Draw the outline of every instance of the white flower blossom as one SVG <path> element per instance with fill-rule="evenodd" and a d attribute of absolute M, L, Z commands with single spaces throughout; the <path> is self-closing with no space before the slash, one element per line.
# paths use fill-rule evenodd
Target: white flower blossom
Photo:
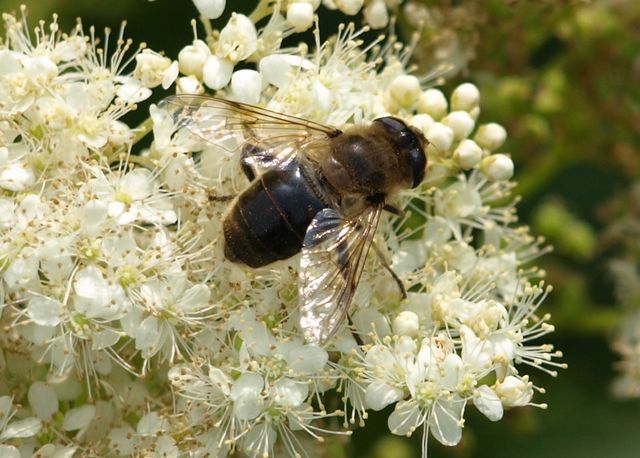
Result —
<path fill-rule="evenodd" d="M 480 119 L 480 90 L 470 82 L 457 86 L 450 98 L 411 69 L 411 47 L 400 44 L 396 37 L 369 39 L 368 29 L 387 27 L 399 2 L 380 0 L 261 0 L 248 16 L 233 11 L 218 31 L 206 18 L 220 18 L 228 3 L 220 0 L 196 0 L 206 36 L 196 36 L 173 57 L 139 46 L 136 50 L 120 29 L 113 48 L 109 30 L 100 40 L 92 27 L 86 34 L 80 22 L 70 33 L 61 33 L 56 20 L 40 23 L 32 34 L 24 18 L 4 14 L 6 37 L 0 44 L 0 276 L 1 363 L 11 374 L 2 385 L 17 398 L 0 397 L 0 456 L 17 457 L 24 450 L 44 456 L 69 457 L 79 453 L 130 456 L 303 456 L 330 434 L 349 435 L 351 425 L 365 427 L 369 411 L 391 408 L 387 423 L 393 434 L 410 435 L 422 427 L 424 455 L 429 437 L 451 447 L 462 439 L 466 408 L 475 407 L 491 421 L 501 420 L 504 410 L 534 404 L 534 393 L 542 390 L 531 383 L 527 369 L 535 367 L 555 376 L 561 353 L 539 340 L 554 329 L 538 310 L 549 289 L 541 282 L 542 272 L 531 263 L 546 250 L 517 220 L 512 188 L 513 161 L 499 149 L 507 138 L 504 127 Z M 239 165 L 236 138 L 216 143 L 191 131 L 161 103 L 149 106 L 149 119 L 136 128 L 125 116 L 163 88 L 183 94 L 211 94 L 341 128 L 392 115 L 419 129 L 430 142 L 425 182 L 399 196 L 393 205 L 405 210 L 401 216 L 383 214 L 374 241 L 408 292 L 405 301 L 392 275 L 371 255 L 348 313 L 352 321 L 323 347 L 305 341 L 299 325 L 298 294 L 299 256 L 254 270 L 225 258 L 222 222 L 231 200 L 249 185 Z M 368 26 L 341 25 L 331 34 L 315 18 L 319 8 L 336 9 L 336 14 L 361 15 Z M 298 33 L 313 27 L 315 43 L 290 48 Z M 25 406 L 17 420 L 12 404 Z M 327 401 L 339 393 L 341 407 Z M 150 145 L 138 141 L 151 132 Z"/>

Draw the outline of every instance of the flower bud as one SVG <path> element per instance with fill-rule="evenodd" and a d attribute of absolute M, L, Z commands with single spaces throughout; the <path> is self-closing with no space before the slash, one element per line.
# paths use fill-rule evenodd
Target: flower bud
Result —
<path fill-rule="evenodd" d="M 231 90 L 235 99 L 243 103 L 256 104 L 259 102 L 262 89 L 262 79 L 258 71 L 247 69 L 242 69 L 233 73 L 231 80 Z"/>
<path fill-rule="evenodd" d="M 451 106 L 452 110 L 460 110 L 469 111 L 479 106 L 480 94 L 478 89 L 473 83 L 464 83 L 455 88 L 451 96 Z"/>
<path fill-rule="evenodd" d="M 425 113 L 431 115 L 434 119 L 439 120 L 447 113 L 448 104 L 444 95 L 440 90 L 431 88 L 423 92 L 419 97 L 416 106 L 418 113 Z"/>
<path fill-rule="evenodd" d="M 229 83 L 233 70 L 233 64 L 229 61 L 216 56 L 210 56 L 207 60 L 203 68 L 203 82 L 210 88 L 216 90 L 220 89 Z"/>
<path fill-rule="evenodd" d="M 417 114 L 412 117 L 409 122 L 409 125 L 413 126 L 418 128 L 421 132 L 426 133 L 428 130 L 435 122 L 431 116 L 427 114 Z"/>
<path fill-rule="evenodd" d="M 492 181 L 502 181 L 510 179 L 513 175 L 514 169 L 514 165 L 512 160 L 504 154 L 496 154 L 487 157 L 482 160 L 480 164 L 480 169 L 487 178 Z"/>
<path fill-rule="evenodd" d="M 435 122 L 428 130 L 425 134 L 425 136 L 430 143 L 440 154 L 444 154 L 448 151 L 452 144 L 454 135 L 451 128 L 441 123 Z"/>
<path fill-rule="evenodd" d="M 374 0 L 364 9 L 364 17 L 367 23 L 374 29 L 380 29 L 386 27 L 389 21 L 389 14 L 384 0 Z"/>
<path fill-rule="evenodd" d="M 480 126 L 474 137 L 479 146 L 493 151 L 501 146 L 506 139 L 506 130 L 500 125 L 496 123 L 488 123 Z"/>
<path fill-rule="evenodd" d="M 396 335 L 414 337 L 418 336 L 419 326 L 419 319 L 417 314 L 411 311 L 402 311 L 396 317 L 393 321 L 392 326 L 393 331 Z"/>
<path fill-rule="evenodd" d="M 364 4 L 364 0 L 333 0 L 338 9 L 347 15 L 354 15 L 358 13 Z"/>
<path fill-rule="evenodd" d="M 310 3 L 304 2 L 295 2 L 289 4 L 287 8 L 286 18 L 288 23 L 293 26 L 296 32 L 302 32 L 310 28 L 313 24 L 314 12 L 313 7 Z"/>
<path fill-rule="evenodd" d="M 200 79 L 202 76 L 203 67 L 211 55 L 211 53 L 206 43 L 200 40 L 195 40 L 193 44 L 186 46 L 180 50 L 178 57 L 179 69 L 182 74 L 195 76 Z"/>
<path fill-rule="evenodd" d="M 395 102 L 404 107 L 410 107 L 414 105 L 420 94 L 420 90 L 421 90 L 419 81 L 415 76 L 402 74 L 398 76 L 391 82 L 390 89 L 390 93 Z"/>
<path fill-rule="evenodd" d="M 453 154 L 453 157 L 460 167 L 464 169 L 469 169 L 475 166 L 482 158 L 482 149 L 473 140 L 465 139 L 459 143 Z"/>
<path fill-rule="evenodd" d="M 455 140 L 461 140 L 465 138 L 470 134 L 474 127 L 475 123 L 472 117 L 465 111 L 452 111 L 447 116 L 442 119 L 442 123 L 450 127 L 453 131 Z"/>
<path fill-rule="evenodd" d="M 225 8 L 226 0 L 193 0 L 194 4 L 202 16 L 209 19 L 215 19 L 221 16 Z"/>

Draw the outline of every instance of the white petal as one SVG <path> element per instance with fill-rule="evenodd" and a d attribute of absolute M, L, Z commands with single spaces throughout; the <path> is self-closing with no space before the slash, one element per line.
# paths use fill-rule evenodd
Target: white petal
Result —
<path fill-rule="evenodd" d="M 119 187 L 134 200 L 142 200 L 149 196 L 153 193 L 153 178 L 152 173 L 150 170 L 143 168 L 138 168 L 128 173 L 123 177 Z"/>
<path fill-rule="evenodd" d="M 475 391 L 474 395 L 473 402 L 477 409 L 491 421 L 497 421 L 501 419 L 503 415 L 503 406 L 501 401 L 497 394 L 487 385 L 482 385 Z"/>
<path fill-rule="evenodd" d="M 233 70 L 233 64 L 230 60 L 223 59 L 217 56 L 210 56 L 207 60 L 203 68 L 203 82 L 210 88 L 216 90 L 220 89 L 227 85 L 231 79 Z"/>
<path fill-rule="evenodd" d="M 207 285 L 199 284 L 188 289 L 183 295 L 178 304 L 180 308 L 185 311 L 196 311 L 206 306 L 209 300 L 211 293 Z"/>
<path fill-rule="evenodd" d="M 243 395 L 238 397 L 236 401 L 234 401 L 233 411 L 236 418 L 240 420 L 252 420 L 258 416 L 264 407 L 264 400 L 256 396 L 248 395 Z"/>
<path fill-rule="evenodd" d="M 78 430 L 87 427 L 90 421 L 92 421 L 96 412 L 96 407 L 92 405 L 83 405 L 83 406 L 72 409 L 67 412 L 64 418 L 62 426 L 63 430 L 68 431 Z"/>
<path fill-rule="evenodd" d="M 12 406 L 12 398 L 9 396 L 3 396 L 1 397 L 0 398 L 0 417 L 4 418 L 4 417 L 8 416 Z"/>
<path fill-rule="evenodd" d="M 458 384 L 461 382 L 464 375 L 464 364 L 461 358 L 457 354 L 453 353 L 446 356 L 443 366 L 444 374 L 440 382 L 442 388 L 451 391 L 455 391 Z"/>
<path fill-rule="evenodd" d="M 216 367 L 211 366 L 209 369 L 209 378 L 212 383 L 219 388 L 222 393 L 226 396 L 230 396 L 230 386 L 232 383 L 232 379 L 225 373 L 220 369 Z"/>
<path fill-rule="evenodd" d="M 300 406 L 306 399 L 309 391 L 306 383 L 302 383 L 286 378 L 284 379 L 280 379 L 273 387 L 273 398 L 275 402 L 283 406 L 296 407 Z"/>
<path fill-rule="evenodd" d="M 389 348 L 383 345 L 375 345 L 368 351 L 365 357 L 365 363 L 367 366 L 388 368 L 390 369 L 394 366 L 395 362 L 395 358 L 393 354 Z"/>
<path fill-rule="evenodd" d="M 130 456 L 134 454 L 135 450 L 135 445 L 137 437 L 134 429 L 128 426 L 125 426 L 112 429 L 109 434 L 109 446 L 114 452 L 116 449 L 121 456 Z"/>
<path fill-rule="evenodd" d="M 29 389 L 28 394 L 29 403 L 33 411 L 38 417 L 44 421 L 50 421 L 58 410 L 58 400 L 56 392 L 51 386 L 39 381 L 32 384 Z"/>
<path fill-rule="evenodd" d="M 39 433 L 42 427 L 42 421 L 38 418 L 34 417 L 30 417 L 25 419 L 11 422 L 4 430 L 0 436 L 0 440 L 4 440 L 14 438 L 25 438 L 33 436 Z"/>
<path fill-rule="evenodd" d="M 323 369 L 328 360 L 328 353 L 323 348 L 313 345 L 305 345 L 293 349 L 288 355 L 287 360 L 289 366 L 295 373 L 306 374 L 311 374 L 316 373 Z"/>
<path fill-rule="evenodd" d="M 153 456 L 160 458 L 178 458 L 179 452 L 174 439 L 168 436 L 160 436 L 156 441 L 155 452 Z"/>
<path fill-rule="evenodd" d="M 150 97 L 153 91 L 141 85 L 140 81 L 130 78 L 126 83 L 118 87 L 117 92 L 117 96 L 124 101 L 128 103 L 138 103 L 143 101 Z"/>
<path fill-rule="evenodd" d="M 452 400 L 447 400 L 441 399 L 436 402 L 431 413 L 429 420 L 430 430 L 434 438 L 444 445 L 451 446 L 458 444 L 462 436 L 462 429 L 463 423 L 462 418 L 466 401 L 458 399 Z"/>
<path fill-rule="evenodd" d="M 264 381 L 261 375 L 251 372 L 242 374 L 234 383 L 231 393 L 231 398 L 234 400 L 243 395 L 247 394 L 258 395 L 264 386 Z"/>
<path fill-rule="evenodd" d="M 411 435 L 415 430 L 423 421 L 423 417 L 415 402 L 409 401 L 400 401 L 396 406 L 394 411 L 389 417 L 387 422 L 389 429 L 393 434 L 400 435 Z"/>
<path fill-rule="evenodd" d="M 236 380 L 231 391 L 231 397 L 234 401 L 233 411 L 237 419 L 242 420 L 251 420 L 257 417 L 260 413 L 264 405 L 264 401 L 260 395 L 264 382 L 262 378 L 259 374 L 251 373 L 245 373 Z"/>
<path fill-rule="evenodd" d="M 74 289 L 76 294 L 80 297 L 89 299 L 93 299 L 105 293 L 108 286 L 107 282 L 104 278 L 101 271 L 95 267 L 89 266 L 77 272 L 75 279 L 75 285 Z"/>
<path fill-rule="evenodd" d="M 62 312 L 62 304 L 58 301 L 47 297 L 37 296 L 29 300 L 27 307 L 27 313 L 33 322 L 39 325 L 46 326 L 57 326 L 60 322 L 60 316 Z"/>
<path fill-rule="evenodd" d="M 15 192 L 23 191 L 33 184 L 35 181 L 35 176 L 32 170 L 20 164 L 12 164 L 0 170 L 0 187 Z"/>
<path fill-rule="evenodd" d="M 381 410 L 387 406 L 402 399 L 403 393 L 401 389 L 393 387 L 383 382 L 375 381 L 367 387 L 365 394 L 365 403 L 371 408 L 376 411 Z"/>
<path fill-rule="evenodd" d="M 282 54 L 269 55 L 260 60 L 259 67 L 260 72 L 264 81 L 277 87 L 281 88 L 287 85 L 291 78 L 291 67 L 299 67 L 306 70 L 315 68 L 314 64 L 310 61 L 294 55 Z"/>
<path fill-rule="evenodd" d="M 164 89 L 168 89 L 173 83 L 177 78 L 179 74 L 179 65 L 177 61 L 173 61 L 171 65 L 165 71 L 163 76 L 162 87 Z"/>
<path fill-rule="evenodd" d="M 233 73 L 231 80 L 231 89 L 233 96 L 236 100 L 244 103 L 255 104 L 259 102 L 262 89 L 262 79 L 260 73 L 254 70 L 248 69 L 242 69 Z"/>
<path fill-rule="evenodd" d="M 141 418 L 138 422 L 136 429 L 138 434 L 149 436 L 154 436 L 161 432 L 169 430 L 169 424 L 166 418 L 162 417 L 156 412 L 149 412 Z"/>
<path fill-rule="evenodd" d="M 158 340 L 159 336 L 159 326 L 158 319 L 153 316 L 149 316 L 142 321 L 135 333 L 136 345 L 136 349 L 140 350 L 154 347 Z"/>
<path fill-rule="evenodd" d="M 4 458 L 21 458 L 21 455 L 19 451 L 16 447 L 9 445 L 0 445 L 0 456 Z"/>
<path fill-rule="evenodd" d="M 120 337 L 120 333 L 114 330 L 107 329 L 102 331 L 94 332 L 92 336 L 91 348 L 94 350 L 101 350 L 112 346 L 118 341 Z"/>

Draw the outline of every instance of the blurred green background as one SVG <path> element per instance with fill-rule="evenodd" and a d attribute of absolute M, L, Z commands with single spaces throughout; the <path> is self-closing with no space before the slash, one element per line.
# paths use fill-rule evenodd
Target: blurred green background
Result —
<path fill-rule="evenodd" d="M 615 214 L 626 210 L 610 202 L 640 176 L 640 3 L 636 0 L 584 1 L 451 0 L 447 1 L 418 0 L 415 7 L 429 12 L 416 52 L 416 64 L 425 72 L 436 57 L 457 62 L 456 72 L 445 85 L 445 93 L 463 81 L 475 82 L 482 94 L 480 122 L 494 121 L 505 125 L 510 136 L 502 151 L 512 153 L 516 166 L 517 194 L 523 196 L 518 208 L 521 221 L 532 226 L 555 246 L 555 252 L 539 261 L 548 272 L 548 281 L 556 287 L 544 306 L 556 325 L 553 342 L 564 354 L 569 367 L 555 379 L 534 371 L 534 381 L 548 391 L 534 399 L 549 405 L 549 409 L 515 409 L 498 423 L 491 423 L 473 409 L 468 413 L 463 441 L 457 448 L 444 448 L 431 439 L 429 457 L 622 457 L 640 457 L 640 401 L 614 399 L 609 391 L 617 358 L 608 345 L 623 317 L 613 293 L 613 281 L 605 265 L 614 256 L 621 256 L 620 246 L 600 243 L 601 235 Z M 128 22 L 126 36 L 176 58 L 178 50 L 193 39 L 190 20 L 198 15 L 190 0 L 112 0 L 108 2 L 61 0 L 34 0 L 27 3 L 31 25 L 58 12 L 62 30 L 69 30 L 80 16 L 86 27 L 118 29 L 122 19 Z M 332 456 L 406 458 L 420 456 L 419 433 L 412 440 L 386 435 L 386 411 L 372 416 L 365 431 L 356 431 L 349 446 L 336 446 Z M 232 10 L 249 12 L 254 0 L 227 0 L 227 10 L 221 24 Z M 322 31 L 330 34 L 341 16 L 325 12 L 321 17 Z M 400 15 L 398 34 L 407 38 L 412 30 L 411 19 Z M 1 11 L 17 11 L 20 3 L 14 0 L 0 0 Z"/>

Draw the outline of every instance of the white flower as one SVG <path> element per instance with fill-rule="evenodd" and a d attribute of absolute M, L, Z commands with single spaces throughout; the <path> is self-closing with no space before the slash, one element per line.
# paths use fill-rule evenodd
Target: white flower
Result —
<path fill-rule="evenodd" d="M 496 393 L 505 407 L 515 407 L 528 405 L 533 395 L 533 389 L 532 384 L 528 379 L 528 375 L 521 378 L 513 376 L 508 376 L 501 382 L 496 385 L 495 390 Z"/>
<path fill-rule="evenodd" d="M 113 320 L 121 318 L 127 311 L 130 306 L 129 302 L 125 296 L 124 291 L 120 285 L 113 285 L 108 282 L 97 268 L 91 266 L 78 271 L 75 276 L 74 292 L 75 290 L 74 303 L 75 310 L 83 314 L 89 318 L 100 318 L 106 320 Z"/>
<path fill-rule="evenodd" d="M 134 76 L 140 80 L 141 84 L 148 88 L 153 88 L 159 85 L 166 89 L 171 85 L 178 75 L 178 63 L 174 62 L 149 49 L 145 49 L 136 56 L 136 66 L 134 72 Z"/>
<path fill-rule="evenodd" d="M 216 48 L 216 52 L 218 56 L 234 63 L 246 59 L 257 50 L 257 32 L 254 24 L 247 16 L 237 13 L 233 13 L 228 23 L 220 32 L 219 40 Z"/>
<path fill-rule="evenodd" d="M 94 169 L 95 178 L 91 179 L 88 184 L 88 188 L 98 199 L 102 200 L 108 204 L 108 213 L 110 217 L 115 218 L 118 224 L 128 224 L 138 221 L 153 223 L 168 224 L 174 223 L 177 217 L 170 199 L 161 192 L 159 184 L 151 171 L 143 168 L 137 168 L 123 175 L 113 174 L 105 175 L 102 171 Z"/>
<path fill-rule="evenodd" d="M 205 32 L 182 49 L 176 61 L 141 46 L 134 50 L 121 29 L 112 48 L 109 30 L 103 39 L 77 25 L 70 33 L 60 33 L 57 23 L 40 23 L 29 36 L 26 21 L 4 14 L 6 38 L 0 45 L 0 176 L 0 287 L 3 330 L 0 364 L 11 372 L 2 385 L 30 410 L 18 422 L 11 418 L 10 399 L 0 397 L 0 436 L 12 445 L 1 445 L 0 454 L 34 453 L 68 458 L 79 450 L 105 455 L 188 456 L 303 456 L 328 434 L 350 434 L 349 430 L 326 430 L 324 418 L 335 417 L 364 426 L 369 410 L 393 409 L 387 423 L 394 434 L 410 434 L 422 426 L 424 454 L 429 433 L 444 445 L 455 445 L 460 439 L 468 402 L 494 422 L 502 417 L 504 409 L 534 404 L 526 368 L 536 367 L 554 376 L 559 353 L 539 339 L 554 329 L 538 310 L 549 289 L 530 283 L 543 273 L 530 262 L 545 251 L 540 241 L 519 225 L 511 189 L 512 162 L 496 150 L 507 138 L 503 128 L 489 122 L 474 131 L 480 111 L 479 89 L 468 83 L 458 86 L 448 102 L 442 90 L 424 87 L 424 79 L 410 75 L 411 46 L 402 46 L 395 36 L 370 39 L 369 27 L 386 27 L 397 0 L 323 0 L 324 6 L 349 14 L 363 13 L 368 26 L 340 25 L 333 36 L 313 18 L 321 0 L 260 1 L 248 16 L 232 13 L 221 31 L 206 19 L 222 14 L 226 1 L 198 0 Z M 429 141 L 429 164 L 424 183 L 389 202 L 406 212 L 397 219 L 382 217 L 374 240 L 408 291 L 407 301 L 401 300 L 396 283 L 375 259 L 366 263 L 349 315 L 352 319 L 325 348 L 306 343 L 300 333 L 297 290 L 299 263 L 297 256 L 256 270 L 226 260 L 222 219 L 231 202 L 249 184 L 238 163 L 240 133 L 216 145 L 166 103 L 150 106 L 153 140 L 148 148 L 139 142 L 150 126 L 148 121 L 133 129 L 126 115 L 141 101 L 174 84 L 176 93 L 200 94 L 209 89 L 224 97 L 345 129 L 381 116 L 394 116 L 421 130 Z M 292 48 L 282 44 L 298 41 L 290 35 L 313 26 L 316 42 Z M 339 391 L 343 410 L 329 411 L 327 400 Z M 197 124 L 206 110 L 192 110 L 190 119 Z M 51 441 L 35 451 L 35 442 Z M 208 127 L 220 130 L 222 121 Z"/>

